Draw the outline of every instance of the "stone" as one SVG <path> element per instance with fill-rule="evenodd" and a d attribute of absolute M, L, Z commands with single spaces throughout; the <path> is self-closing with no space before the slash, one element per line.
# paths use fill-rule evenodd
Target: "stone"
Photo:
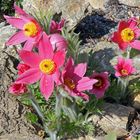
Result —
<path fill-rule="evenodd" d="M 16 97 L 12 96 L 8 91 L 8 88 L 10 85 L 14 80 L 16 78 L 17 72 L 16 68 L 19 62 L 19 60 L 17 52 L 17 47 L 15 46 L 5 46 L 5 42 L 15 31 L 15 29 L 10 26 L 1 26 L 0 31 L 0 80 L 1 78 L 0 83 L 0 104 L 1 102 L 0 109 L 0 139 L 5 140 L 31 140 L 40 140 L 40 138 L 35 134 L 37 133 L 35 128 L 28 122 L 27 121 L 25 117 L 26 112 L 29 112 L 30 110 L 17 101 Z"/>
<path fill-rule="evenodd" d="M 108 1 L 109 0 L 87 0 L 94 9 L 98 9 L 105 10 L 105 6 Z"/>
<path fill-rule="evenodd" d="M 119 0 L 119 3 L 122 4 L 135 7 L 139 7 L 140 5 L 140 0 Z"/>
<path fill-rule="evenodd" d="M 101 72 L 102 71 L 107 71 L 111 73 L 113 73 L 113 71 L 114 71 L 112 66 L 110 62 L 117 54 L 117 50 L 118 46 L 116 44 L 106 41 L 101 41 L 99 42 L 94 46 L 91 44 L 90 43 L 83 46 L 81 46 L 80 51 L 81 49 L 80 53 L 82 60 L 82 61 L 79 62 L 84 62 L 83 59 L 85 59 L 86 62 L 89 62 L 89 66 L 90 64 L 95 71 L 96 71 L 96 70 Z"/>
<path fill-rule="evenodd" d="M 112 130 L 116 133 L 118 137 L 123 136 L 128 133 L 126 130 L 126 126 L 130 112 L 135 112 L 135 109 L 131 107 L 128 107 L 118 104 L 105 103 L 102 108 L 102 114 L 97 115 L 93 115 L 90 119 L 93 121 L 94 125 L 99 127 L 101 129 L 106 133 L 111 132 Z"/>
<path fill-rule="evenodd" d="M 132 103 L 133 107 L 139 110 L 140 110 L 140 93 L 138 93 L 134 95 Z"/>
<path fill-rule="evenodd" d="M 34 11 L 36 14 L 39 10 L 41 11 L 45 14 L 47 15 L 50 10 L 53 15 L 58 14 L 62 14 L 62 17 L 66 19 L 66 21 L 68 21 L 66 25 L 70 29 L 74 28 L 80 21 L 82 19 L 89 13 L 91 13 L 93 9 L 98 9 L 105 10 L 105 7 L 106 3 L 110 0 L 35 0 L 37 1 L 33 0 L 27 1 L 29 0 L 23 0 L 22 4 L 24 9 L 28 12 L 34 15 Z"/>

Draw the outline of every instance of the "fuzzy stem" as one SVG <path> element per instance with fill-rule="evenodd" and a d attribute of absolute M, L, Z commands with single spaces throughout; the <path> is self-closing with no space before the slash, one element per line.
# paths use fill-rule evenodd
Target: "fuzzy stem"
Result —
<path fill-rule="evenodd" d="M 56 132 L 51 132 L 53 131 L 49 132 L 50 138 L 52 140 L 57 140 L 57 137 Z"/>
<path fill-rule="evenodd" d="M 44 129 L 46 133 L 48 133 L 48 129 L 49 130 L 47 126 L 46 127 L 45 118 L 42 112 L 41 111 L 41 110 L 38 104 L 33 95 L 32 90 L 30 90 L 29 93 L 29 97 L 33 107 L 37 113 L 43 124 Z M 52 139 L 50 140 L 54 140 L 56 139 Z M 50 133 L 49 132 L 49 134 L 50 134 Z M 51 138 L 51 135 L 50 136 Z M 47 139 L 46 138 L 46 140 L 47 140 Z"/>
<path fill-rule="evenodd" d="M 129 59 L 130 57 L 131 47 L 128 47 L 127 51 L 127 55 L 126 58 Z"/>

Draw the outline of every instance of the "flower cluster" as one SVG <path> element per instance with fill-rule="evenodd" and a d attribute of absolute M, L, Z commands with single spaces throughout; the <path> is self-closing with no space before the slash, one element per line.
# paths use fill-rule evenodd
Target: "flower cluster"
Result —
<path fill-rule="evenodd" d="M 86 91 L 90 92 L 96 95 L 97 98 L 102 98 L 109 85 L 110 85 L 107 72 L 98 73 L 94 72 L 92 76 L 85 76 L 87 69 L 87 63 L 80 63 L 76 65 L 74 63 L 74 59 L 71 57 L 66 58 L 67 50 L 69 43 L 66 38 L 62 36 L 61 32 L 65 24 L 65 20 L 63 18 L 59 23 L 52 20 L 49 27 L 50 34 L 46 33 L 36 19 L 29 15 L 24 11 L 15 4 L 15 9 L 18 17 L 14 17 L 4 16 L 8 23 L 9 23 L 18 29 L 18 32 L 13 35 L 6 43 L 7 46 L 12 45 L 16 45 L 22 43 L 24 43 L 22 50 L 18 51 L 21 61 L 17 68 L 18 72 L 18 76 L 14 83 L 13 83 L 8 91 L 16 95 L 19 95 L 27 91 L 27 86 L 35 83 L 39 82 L 40 91 L 47 101 L 57 86 L 62 87 L 70 96 L 75 97 L 80 97 L 86 100 L 89 100 L 89 96 L 84 92 Z M 131 33 L 130 29 L 122 32 L 129 32 Z M 128 38 L 124 35 L 125 40 Z M 133 37 L 129 37 L 129 41 L 130 39 Z"/>
<path fill-rule="evenodd" d="M 138 19 L 136 18 L 131 18 L 126 21 L 124 20 L 120 21 L 118 28 L 118 31 L 113 33 L 113 35 L 111 39 L 113 42 L 118 44 L 120 50 L 125 53 L 126 52 L 127 52 L 127 56 L 126 58 L 122 57 L 124 56 L 118 57 L 118 61 L 116 66 L 114 66 L 115 72 L 115 76 L 118 77 L 126 77 L 136 72 L 136 70 L 133 66 L 133 62 L 132 59 L 129 58 L 130 56 L 131 47 L 132 48 L 139 50 L 140 50 L 140 42 L 139 38 L 140 34 L 140 29 L 138 27 Z"/>

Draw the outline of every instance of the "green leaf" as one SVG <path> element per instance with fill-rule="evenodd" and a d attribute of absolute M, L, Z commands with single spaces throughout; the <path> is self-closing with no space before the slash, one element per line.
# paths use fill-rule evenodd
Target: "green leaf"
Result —
<path fill-rule="evenodd" d="M 28 121 L 34 124 L 38 122 L 38 117 L 34 114 L 30 112 L 27 112 L 26 115 L 25 115 Z"/>

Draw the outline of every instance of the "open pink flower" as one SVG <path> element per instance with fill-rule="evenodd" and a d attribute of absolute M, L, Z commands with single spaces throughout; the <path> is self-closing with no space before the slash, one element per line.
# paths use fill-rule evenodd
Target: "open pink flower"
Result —
<path fill-rule="evenodd" d="M 130 59 L 126 59 L 119 57 L 118 60 L 118 62 L 116 66 L 114 66 L 115 72 L 116 70 L 115 75 L 117 77 L 124 77 L 132 74 L 137 70 L 133 67 L 132 62 L 132 60 Z"/>
<path fill-rule="evenodd" d="M 30 66 L 28 65 L 23 63 L 19 63 L 17 67 L 18 71 L 18 75 L 20 75 L 29 69 L 30 69 Z"/>
<path fill-rule="evenodd" d="M 50 26 L 50 33 L 61 33 L 61 31 L 65 23 L 65 20 L 63 18 L 60 22 L 56 22 L 53 20 L 51 21 Z"/>
<path fill-rule="evenodd" d="M 91 80 L 89 77 L 84 77 L 85 73 L 86 73 L 86 69 L 87 65 L 83 63 L 81 63 L 76 66 L 74 66 L 74 62 L 73 62 L 72 58 L 69 58 L 65 68 L 62 73 L 62 83 L 66 91 L 72 96 L 77 96 L 81 97 L 86 100 L 89 100 L 89 98 L 87 94 L 83 93 L 83 91 L 92 89 L 92 85 L 98 81 L 94 79 Z"/>
<path fill-rule="evenodd" d="M 98 82 L 94 84 L 93 83 L 93 87 L 91 91 L 90 92 L 94 94 L 95 94 L 96 97 L 99 98 L 103 97 L 105 92 L 108 88 L 110 85 L 110 83 L 108 77 L 108 73 L 107 72 L 103 72 L 99 73 L 93 72 L 93 75 L 90 77 L 99 81 Z"/>
<path fill-rule="evenodd" d="M 48 37 L 44 35 L 43 36 L 42 40 L 40 40 L 38 50 L 39 48 L 39 54 L 24 50 L 20 50 L 19 54 L 21 58 L 24 63 L 30 66 L 30 69 L 29 69 L 18 77 L 16 81 L 16 82 L 28 84 L 32 84 L 40 80 L 40 90 L 47 101 L 49 97 L 50 97 L 53 91 L 54 87 L 54 80 L 57 85 L 59 81 L 59 68 L 63 65 L 65 58 L 65 52 L 63 51 L 58 51 L 54 53 Z"/>
<path fill-rule="evenodd" d="M 137 20 L 134 18 L 132 18 L 127 21 L 120 21 L 119 25 L 118 30 L 116 33 L 115 31 L 111 39 L 111 40 L 119 45 L 119 48 L 124 51 L 127 47 L 131 46 L 133 48 L 140 50 L 140 40 L 137 40 L 140 35 L 140 30 L 137 26 Z"/>
<path fill-rule="evenodd" d="M 26 84 L 20 83 L 15 83 L 17 82 L 13 83 L 12 84 L 9 89 L 9 93 L 13 94 L 14 95 L 20 95 L 27 92 L 27 88 Z"/>
<path fill-rule="evenodd" d="M 33 47 L 36 43 L 38 43 L 39 40 L 42 34 L 42 30 L 40 26 L 36 20 L 32 17 L 29 15 L 24 11 L 17 6 L 15 4 L 16 13 L 17 11 L 20 16 L 21 17 L 15 18 L 17 17 L 5 16 L 4 16 L 8 23 L 17 28 L 18 29 L 20 30 L 12 36 L 6 43 L 7 46 L 11 45 L 15 45 L 25 42 L 24 47 L 24 48 L 22 49 L 31 51 Z"/>
<path fill-rule="evenodd" d="M 58 34 L 51 34 L 50 36 L 49 34 L 51 45 L 52 43 L 53 50 L 66 50 L 68 45 L 68 43 L 64 37 L 62 35 Z"/>

